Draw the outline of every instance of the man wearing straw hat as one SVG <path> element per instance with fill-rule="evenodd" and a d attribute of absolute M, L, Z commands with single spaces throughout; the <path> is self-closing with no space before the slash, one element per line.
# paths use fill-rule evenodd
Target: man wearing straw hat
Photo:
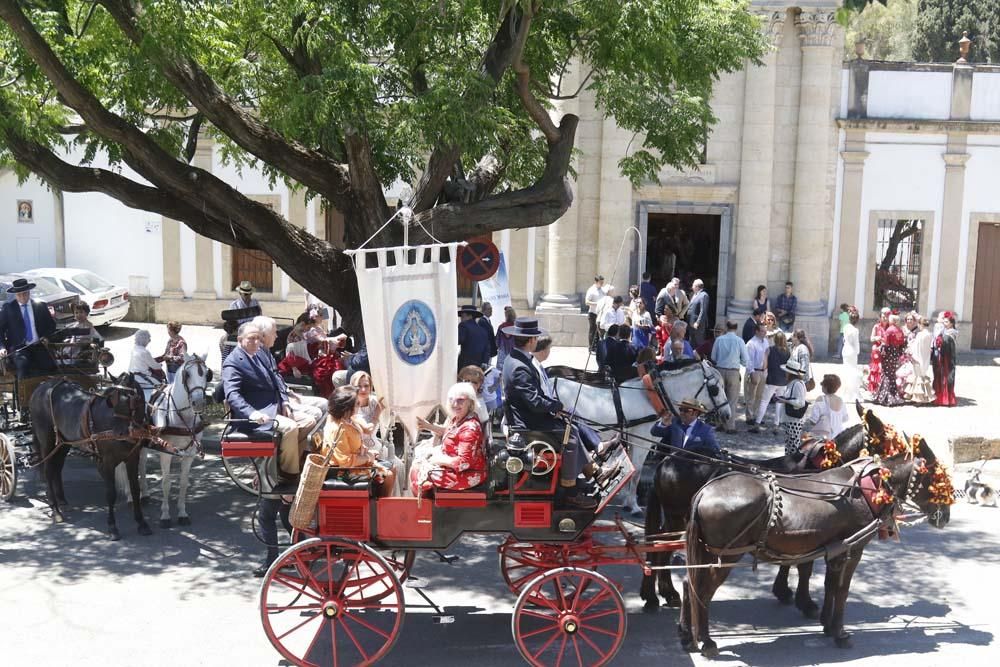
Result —
<path fill-rule="evenodd" d="M 661 443 L 677 448 L 721 459 L 721 449 L 717 442 L 713 428 L 698 418 L 707 412 L 706 406 L 694 399 L 684 399 L 678 405 L 678 411 L 680 416 L 669 422 L 667 414 L 652 426 L 651 433 L 652 437 L 661 437 Z"/>
<path fill-rule="evenodd" d="M 506 398 L 505 409 L 508 426 L 513 429 L 556 432 L 564 433 L 567 416 L 562 403 L 556 398 L 551 397 L 543 390 L 541 377 L 533 362 L 533 354 L 539 337 L 548 333 L 538 327 L 537 318 L 518 317 L 514 326 L 504 329 L 506 333 L 514 338 L 514 348 L 505 360 L 502 376 Z M 581 450 L 579 434 L 575 427 L 570 427 L 570 438 L 562 446 L 559 487 L 556 494 L 556 506 L 565 509 L 591 509 L 597 506 L 596 499 L 577 492 L 577 478 L 587 463 L 586 458 Z"/>
<path fill-rule="evenodd" d="M 239 283 L 236 289 L 239 296 L 229 304 L 229 310 L 236 310 L 254 308 L 260 308 L 258 300 L 252 296 L 254 289 L 253 285 L 249 280 L 244 280 Z M 237 320 L 237 324 L 241 325 L 251 320 L 253 316 Z"/>

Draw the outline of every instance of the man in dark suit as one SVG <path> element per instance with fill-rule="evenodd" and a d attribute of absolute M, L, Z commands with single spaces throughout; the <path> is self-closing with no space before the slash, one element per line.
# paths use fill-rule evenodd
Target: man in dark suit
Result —
<path fill-rule="evenodd" d="M 696 400 L 685 399 L 680 402 L 678 406 L 679 417 L 668 423 L 662 419 L 654 424 L 651 430 L 652 437 L 660 437 L 662 443 L 677 448 L 721 459 L 721 449 L 717 442 L 713 428 L 698 418 L 706 412 L 706 407 Z"/>
<path fill-rule="evenodd" d="M 742 338 L 745 344 L 746 343 L 755 336 L 756 331 L 759 324 L 763 323 L 765 312 L 763 309 L 755 309 L 744 323 L 742 331 Z"/>
<path fill-rule="evenodd" d="M 14 295 L 14 299 L 5 303 L 0 310 L 0 359 L 12 355 L 18 378 L 56 371 L 56 366 L 50 354 L 42 345 L 32 344 L 52 336 L 56 331 L 56 324 L 46 304 L 30 299 L 30 291 L 36 286 L 25 278 L 16 278 L 7 292 Z"/>
<path fill-rule="evenodd" d="M 506 399 L 505 412 L 509 428 L 521 430 L 554 431 L 562 433 L 566 426 L 566 416 L 562 403 L 556 398 L 551 397 L 543 390 L 541 377 L 533 362 L 532 353 L 536 346 L 538 338 L 547 333 L 539 328 L 537 319 L 522 317 L 516 319 L 514 327 L 505 328 L 506 333 L 514 338 L 514 348 L 504 362 L 502 377 Z M 562 446 L 559 489 L 556 498 L 557 505 L 566 509 L 590 509 L 598 505 L 594 498 L 577 493 L 576 480 L 586 464 L 586 458 L 581 450 L 579 434 L 573 428 L 569 441 Z"/>
<path fill-rule="evenodd" d="M 488 302 L 482 303 L 482 310 L 483 316 L 476 320 L 477 324 L 484 328 L 487 335 L 490 347 L 490 358 L 497 356 L 498 350 L 496 336 L 490 319 L 493 313 L 492 305 Z"/>
<path fill-rule="evenodd" d="M 709 296 L 704 290 L 704 283 L 700 278 L 692 282 L 692 294 L 686 317 L 689 325 L 689 337 L 693 346 L 698 346 L 706 337 L 707 318 L 709 306 Z"/>
<path fill-rule="evenodd" d="M 484 364 L 488 364 L 491 356 L 491 348 L 490 337 L 485 328 L 478 324 L 477 320 L 484 315 L 472 305 L 464 305 L 458 312 L 460 319 L 458 327 L 458 336 L 460 348 L 458 360 L 458 370 L 470 365 L 480 367 Z"/>

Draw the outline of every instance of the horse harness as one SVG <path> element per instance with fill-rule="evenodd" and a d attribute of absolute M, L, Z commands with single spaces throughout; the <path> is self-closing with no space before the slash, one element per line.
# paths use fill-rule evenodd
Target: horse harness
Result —
<path fill-rule="evenodd" d="M 205 430 L 205 423 L 190 404 L 186 409 L 193 413 L 192 425 L 189 425 L 183 416 L 181 408 L 177 408 L 172 396 L 166 389 L 171 385 L 165 384 L 160 384 L 154 389 L 147 406 L 147 414 L 152 420 L 155 412 L 162 409 L 169 415 L 171 411 L 171 404 L 174 403 L 174 411 L 182 422 L 182 426 L 168 426 L 156 429 L 156 435 L 185 437 L 190 438 L 186 446 L 176 449 L 177 454 L 181 454 L 189 450 L 193 445 L 196 449 L 196 454 L 200 459 L 205 456 L 197 436 Z M 178 371 L 181 375 L 182 385 L 189 398 L 194 390 L 200 390 L 204 395 L 205 389 L 201 387 L 192 388 L 188 386 L 187 376 L 184 370 L 188 364 L 197 364 L 200 372 L 205 363 L 198 359 L 191 359 L 182 366 Z M 166 407 L 160 408 L 157 404 L 165 398 L 167 402 Z"/>

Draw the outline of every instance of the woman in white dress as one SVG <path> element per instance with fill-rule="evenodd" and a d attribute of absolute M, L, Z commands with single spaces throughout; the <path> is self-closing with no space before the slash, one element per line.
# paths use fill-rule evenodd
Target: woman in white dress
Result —
<path fill-rule="evenodd" d="M 841 380 L 837 375 L 825 374 L 821 383 L 822 395 L 811 405 L 803 423 L 803 431 L 822 441 L 832 440 L 843 431 L 849 418 L 844 400 L 836 394 L 841 385 Z"/>
<path fill-rule="evenodd" d="M 917 334 L 909 345 L 909 351 L 912 367 L 912 373 L 904 390 L 904 397 L 909 401 L 920 404 L 932 403 L 935 397 L 931 375 L 931 355 L 933 344 L 933 337 L 929 329 L 930 323 L 929 318 L 921 317 L 919 321 Z"/>
<path fill-rule="evenodd" d="M 848 323 L 845 327 L 843 333 L 844 339 L 842 355 L 843 400 L 848 403 L 853 403 L 857 400 L 861 382 L 861 372 L 858 366 L 858 358 L 860 351 L 860 337 L 857 325 L 860 319 L 860 313 L 856 307 L 850 306 L 848 312 Z"/>
<path fill-rule="evenodd" d="M 137 384 L 143 388 L 145 399 L 148 405 L 153 390 L 166 382 L 166 376 L 160 363 L 156 361 L 148 349 L 151 339 L 150 333 L 146 330 L 140 329 L 135 333 L 128 371 L 134 374 Z M 139 471 L 140 493 L 142 499 L 148 498 L 147 491 L 146 464 L 148 450 L 144 447 L 140 449 L 139 460 Z M 116 468 L 116 477 L 119 489 L 127 489 L 128 485 L 124 462 Z"/>

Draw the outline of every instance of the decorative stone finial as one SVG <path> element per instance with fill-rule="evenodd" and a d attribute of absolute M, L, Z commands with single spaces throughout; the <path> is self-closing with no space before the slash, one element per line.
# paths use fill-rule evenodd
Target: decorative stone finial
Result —
<path fill-rule="evenodd" d="M 967 59 L 972 41 L 968 37 L 968 31 L 963 31 L 963 36 L 958 42 L 960 50 L 960 57 L 957 62 L 962 64 L 967 63 Z"/>
<path fill-rule="evenodd" d="M 860 60 L 864 58 L 864 54 L 866 45 L 866 41 L 864 37 L 860 37 L 855 41 L 854 48 L 856 58 Z"/>

